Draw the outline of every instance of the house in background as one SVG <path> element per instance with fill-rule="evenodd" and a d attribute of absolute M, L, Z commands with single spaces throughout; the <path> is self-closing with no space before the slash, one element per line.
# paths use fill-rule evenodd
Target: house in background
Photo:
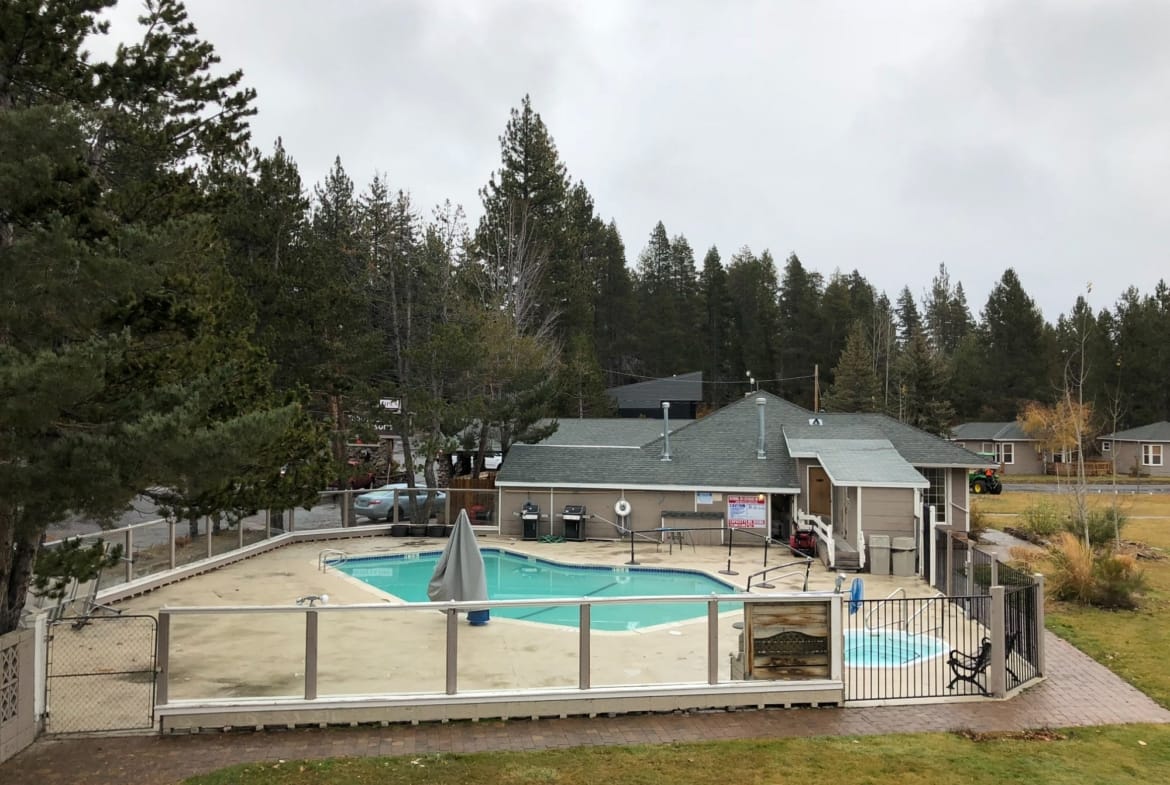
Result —
<path fill-rule="evenodd" d="M 519 536 L 562 536 L 568 539 L 620 540 L 635 532 L 637 541 L 658 541 L 685 529 L 687 540 L 699 545 L 760 546 L 767 537 L 786 541 L 795 525 L 813 525 L 818 531 L 821 558 L 834 569 L 866 569 L 870 536 L 906 537 L 915 546 L 919 573 L 930 569 L 934 525 L 946 525 L 956 532 L 969 530 L 968 470 L 990 466 L 989 462 L 955 444 L 880 414 L 814 413 L 763 391 L 727 405 L 700 420 L 677 426 L 671 416 L 669 432 L 633 431 L 631 420 L 562 420 L 564 431 L 541 443 L 513 445 L 497 477 L 501 534 Z M 540 528 L 527 532 L 522 525 L 523 510 L 528 504 L 540 506 Z"/>
<path fill-rule="evenodd" d="M 1037 440 L 1024 432 L 1016 421 L 1006 422 L 971 422 L 954 426 L 951 431 L 951 440 L 970 451 L 987 456 L 1000 465 L 1002 474 L 1037 475 L 1045 473 L 1044 457 L 1037 447 Z"/>
<path fill-rule="evenodd" d="M 605 393 L 614 403 L 621 418 L 644 417 L 654 419 L 662 419 L 662 402 L 670 403 L 670 418 L 692 420 L 696 418 L 703 399 L 703 373 L 699 371 L 609 388 Z"/>
<path fill-rule="evenodd" d="M 1157 476 L 1170 476 L 1170 422 L 1163 421 L 1100 436 L 1098 442 L 1102 456 L 1111 459 L 1118 474 L 1125 474 Z"/>

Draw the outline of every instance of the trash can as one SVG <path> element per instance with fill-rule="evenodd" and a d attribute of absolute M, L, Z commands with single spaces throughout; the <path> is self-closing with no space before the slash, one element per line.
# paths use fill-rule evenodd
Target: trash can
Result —
<path fill-rule="evenodd" d="M 873 535 L 868 538 L 869 542 L 869 565 L 871 574 L 885 576 L 890 574 L 891 564 L 891 538 L 887 535 Z"/>
<path fill-rule="evenodd" d="M 892 541 L 891 566 L 893 575 L 901 577 L 913 577 L 916 573 L 916 554 L 915 541 L 913 537 L 893 537 Z"/>
<path fill-rule="evenodd" d="M 522 507 L 521 514 L 523 525 L 523 540 L 534 540 L 538 539 L 539 533 L 539 526 L 540 512 L 538 506 L 530 502 L 525 502 Z"/>

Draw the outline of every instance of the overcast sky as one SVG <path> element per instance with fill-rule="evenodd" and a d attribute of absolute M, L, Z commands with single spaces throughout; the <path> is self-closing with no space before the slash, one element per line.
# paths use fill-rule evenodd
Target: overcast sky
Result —
<path fill-rule="evenodd" d="M 309 186 L 323 177 L 337 154 L 360 189 L 377 170 L 426 208 L 447 198 L 464 206 L 473 229 L 481 212 L 477 193 L 499 163 L 499 139 L 512 109 L 529 93 L 574 180 L 585 181 L 603 218 L 617 220 L 632 265 L 657 221 L 687 237 L 699 258 L 714 244 L 727 260 L 738 248 L 770 249 L 780 264 L 794 250 L 807 268 L 826 274 L 856 269 L 893 299 L 907 283 L 920 299 L 941 261 L 964 286 L 976 317 L 1006 267 L 1012 266 L 1051 322 L 1092 282 L 1091 304 L 1108 307 L 1131 284 L 1147 294 L 1170 271 L 1170 3 L 1163 0 L 898 0 L 727 2 L 604 0 L 561 2 L 401 0 L 186 0 L 191 19 L 231 68 L 239 67 L 259 94 L 253 140 L 266 152 L 280 135 Z M 140 3 L 122 0 L 115 21 L 133 18 Z"/>

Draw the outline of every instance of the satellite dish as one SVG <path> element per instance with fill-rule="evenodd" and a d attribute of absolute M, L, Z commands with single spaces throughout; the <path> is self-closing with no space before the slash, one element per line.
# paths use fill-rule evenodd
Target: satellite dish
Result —
<path fill-rule="evenodd" d="M 631 512 L 631 505 L 629 501 L 623 498 L 615 502 L 614 509 L 615 513 L 620 517 L 627 517 Z"/>

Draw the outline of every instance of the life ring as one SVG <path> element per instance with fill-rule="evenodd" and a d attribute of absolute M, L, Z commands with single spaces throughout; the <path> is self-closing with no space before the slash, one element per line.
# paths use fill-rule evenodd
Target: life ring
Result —
<path fill-rule="evenodd" d="M 614 509 L 615 513 L 620 517 L 627 517 L 631 512 L 631 505 L 629 501 L 623 498 L 615 502 Z"/>

